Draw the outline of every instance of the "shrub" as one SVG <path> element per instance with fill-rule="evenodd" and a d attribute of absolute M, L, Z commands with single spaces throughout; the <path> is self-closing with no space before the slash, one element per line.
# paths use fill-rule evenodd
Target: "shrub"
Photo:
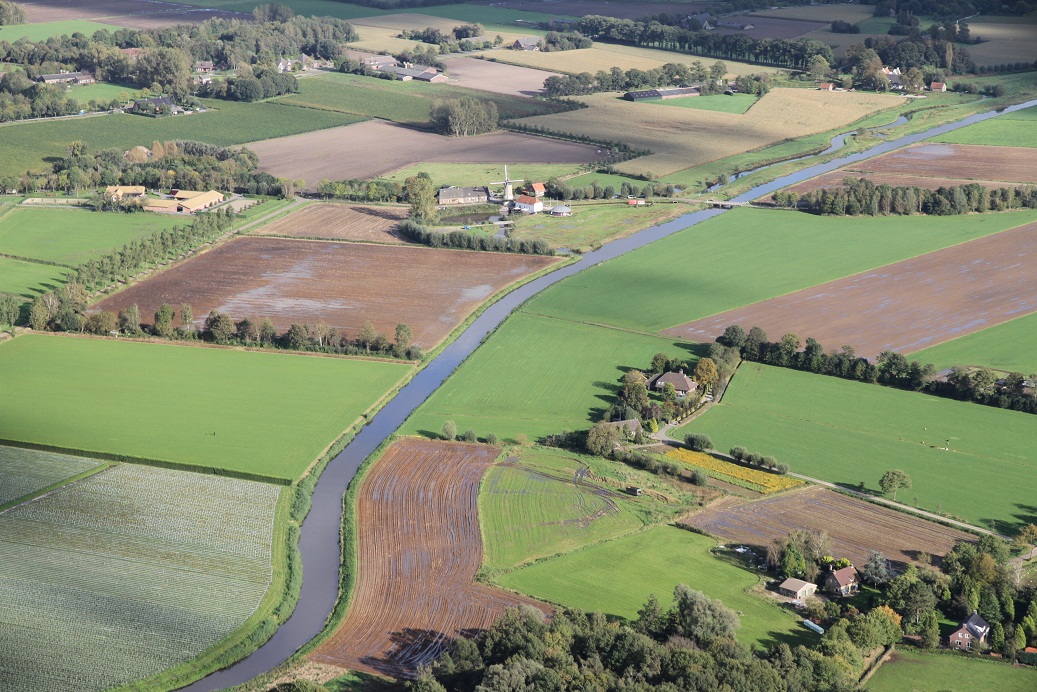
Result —
<path fill-rule="evenodd" d="M 488 433 L 485 440 L 488 445 L 496 446 L 499 442 L 497 434 L 492 433 Z"/>
<path fill-rule="evenodd" d="M 744 447 L 737 446 L 730 449 L 729 454 L 730 456 L 739 461 L 746 459 L 747 451 Z"/>
<path fill-rule="evenodd" d="M 699 486 L 704 486 L 707 484 L 707 480 L 708 476 L 700 469 L 695 469 L 692 473 L 690 478 L 690 482 L 694 485 Z"/>
<path fill-rule="evenodd" d="M 774 467 L 779 474 L 783 475 L 787 474 L 790 468 L 788 464 L 783 462 L 779 463 Z"/>
<path fill-rule="evenodd" d="M 452 441 L 456 439 L 457 435 L 457 427 L 455 421 L 449 420 L 444 423 L 442 431 L 443 438 L 448 441 Z"/>
<path fill-rule="evenodd" d="M 477 439 L 474 429 L 468 428 L 465 432 L 463 436 L 464 441 L 470 443 L 476 443 Z"/>
<path fill-rule="evenodd" d="M 713 449 L 713 443 L 709 435 L 702 433 L 689 433 L 685 438 L 685 443 L 694 451 L 702 452 Z"/>

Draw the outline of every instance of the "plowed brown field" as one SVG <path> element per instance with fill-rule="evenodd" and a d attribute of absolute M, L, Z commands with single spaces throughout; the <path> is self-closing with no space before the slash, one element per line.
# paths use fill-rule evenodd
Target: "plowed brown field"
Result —
<path fill-rule="evenodd" d="M 957 542 L 975 540 L 971 535 L 942 525 L 846 496 L 818 486 L 772 498 L 706 510 L 681 522 L 734 542 L 763 547 L 797 529 L 827 531 L 833 542 L 833 557 L 848 557 L 854 564 L 863 565 L 874 551 L 881 552 L 892 560 L 904 564 L 916 561 L 922 551 L 934 558 L 934 563 L 938 565 L 943 555 Z"/>
<path fill-rule="evenodd" d="M 499 452 L 497 447 L 410 439 L 395 442 L 365 477 L 360 487 L 358 503 L 358 574 L 349 612 L 337 631 L 310 656 L 311 660 L 354 670 L 404 677 L 413 673 L 418 666 L 432 661 L 456 637 L 488 626 L 508 607 L 523 604 L 538 605 L 535 601 L 473 582 L 482 561 L 482 541 L 478 520 L 477 497 L 481 477 Z"/>
<path fill-rule="evenodd" d="M 897 150 L 803 182 L 788 188 L 800 194 L 825 187 L 841 187 L 845 177 L 866 177 L 876 185 L 887 184 L 894 186 L 916 186 L 929 189 L 952 185 L 960 185 L 976 182 L 989 187 L 1011 186 L 1020 183 L 1037 183 L 1037 149 L 1026 147 L 1013 147 L 943 144 L 929 143 Z"/>
<path fill-rule="evenodd" d="M 886 349 L 908 354 L 1037 311 L 1037 275 L 1033 268 L 1037 259 L 1037 222 L 868 271 L 668 329 L 663 333 L 699 342 L 713 341 L 728 325 L 759 326 L 774 340 L 791 331 L 802 339 L 813 337 L 826 348 L 835 349 L 849 343 L 859 356 L 873 358 Z"/>
<path fill-rule="evenodd" d="M 91 0 L 87 2 L 80 0 L 33 0 L 23 3 L 29 23 L 64 21 L 77 19 L 95 21 L 133 28 L 151 28 L 186 23 L 199 23 L 214 17 L 223 18 L 252 19 L 249 14 L 187 5 L 174 2 L 164 2 L 160 0 Z"/>
<path fill-rule="evenodd" d="M 269 317 L 281 332 L 294 323 L 314 325 L 319 319 L 353 337 L 366 321 L 391 337 L 401 321 L 412 329 L 415 344 L 427 349 L 439 342 L 487 298 L 508 285 L 557 261 L 551 257 L 435 249 L 416 247 L 252 237 L 237 238 L 103 300 L 95 308 L 118 311 L 137 303 L 146 323 L 164 302 L 171 305 L 190 304 L 200 325 L 211 310 L 223 311 L 235 319 Z"/>
<path fill-rule="evenodd" d="M 287 236 L 297 238 L 316 238 L 334 240 L 368 241 L 381 243 L 402 244 L 406 242 L 393 232 L 400 221 L 407 217 L 407 210 L 402 208 L 327 203 L 323 204 L 312 204 L 271 223 L 260 227 L 253 235 Z"/>

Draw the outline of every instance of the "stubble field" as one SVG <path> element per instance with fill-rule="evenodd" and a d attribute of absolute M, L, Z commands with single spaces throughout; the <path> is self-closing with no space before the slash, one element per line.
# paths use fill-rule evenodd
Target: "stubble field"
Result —
<path fill-rule="evenodd" d="M 458 636 L 487 627 L 508 607 L 523 604 L 537 605 L 534 601 L 473 582 L 482 562 L 482 547 L 477 506 L 480 479 L 500 450 L 491 446 L 406 439 L 394 443 L 369 471 L 360 486 L 357 508 L 357 565 L 359 570 L 348 613 L 334 634 L 309 656 L 312 660 L 354 670 L 408 677 L 421 665 L 430 663 Z"/>
<path fill-rule="evenodd" d="M 813 338 L 829 349 L 852 345 L 858 356 L 873 359 L 884 350 L 909 353 L 1008 321 L 1037 311 L 1037 280 L 1031 267 L 1037 258 L 1037 222 L 899 262 L 665 330 L 664 334 L 697 342 L 713 341 L 728 325 L 760 326 L 773 341 L 788 333 Z"/>
<path fill-rule="evenodd" d="M 103 300 L 95 308 L 118 311 L 136 303 L 147 320 L 164 302 L 171 305 L 190 304 L 199 324 L 211 310 L 223 311 L 235 319 L 269 317 L 280 331 L 287 330 L 293 323 L 314 325 L 319 319 L 353 337 L 367 322 L 391 337 L 400 322 L 409 325 L 416 344 L 427 350 L 435 346 L 487 298 L 509 285 L 558 261 L 551 257 L 415 247 L 253 237 L 239 237 Z"/>
<path fill-rule="evenodd" d="M 847 557 L 856 565 L 863 565 L 875 550 L 901 565 L 917 561 L 921 551 L 934 558 L 933 563 L 939 565 L 940 559 L 957 542 L 975 540 L 972 535 L 900 512 L 837 493 L 819 486 L 812 486 L 782 496 L 717 508 L 709 508 L 680 522 L 708 532 L 729 542 L 765 548 L 775 539 L 784 539 L 792 530 L 825 530 L 832 539 L 833 555 L 838 558 Z"/>
<path fill-rule="evenodd" d="M 545 80 L 556 73 L 513 65 L 466 57 L 449 58 L 445 63 L 450 79 L 459 86 L 490 92 L 520 96 L 536 96 L 542 93 Z"/>
<path fill-rule="evenodd" d="M 302 209 L 258 228 L 253 234 L 263 236 L 284 236 L 296 238 L 314 238 L 330 240 L 346 240 L 396 244 L 405 244 L 404 240 L 394 233 L 398 223 L 408 216 L 405 208 L 327 203 L 309 204 Z"/>

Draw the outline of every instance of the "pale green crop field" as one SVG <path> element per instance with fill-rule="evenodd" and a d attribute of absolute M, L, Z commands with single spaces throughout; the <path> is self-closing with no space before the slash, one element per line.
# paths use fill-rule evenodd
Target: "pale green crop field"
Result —
<path fill-rule="evenodd" d="M 39 491 L 74 476 L 100 467 L 104 464 L 96 460 L 41 451 L 0 445 L 0 506 L 4 504 Z"/>

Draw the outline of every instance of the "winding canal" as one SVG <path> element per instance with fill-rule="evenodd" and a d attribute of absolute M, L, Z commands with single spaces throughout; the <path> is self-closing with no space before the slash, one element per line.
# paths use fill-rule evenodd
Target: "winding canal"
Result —
<path fill-rule="evenodd" d="M 242 684 L 280 665 L 321 631 L 336 602 L 339 584 L 340 550 L 339 540 L 342 517 L 342 497 L 363 461 L 407 420 L 410 414 L 440 387 L 450 374 L 513 312 L 529 299 L 565 278 L 723 214 L 726 210 L 712 209 L 692 213 L 604 245 L 600 249 L 584 254 L 580 260 L 518 288 L 488 308 L 458 337 L 398 392 L 327 466 L 316 485 L 312 498 L 312 507 L 302 527 L 299 545 L 303 566 L 303 580 L 300 599 L 293 614 L 266 644 L 233 666 L 214 673 L 183 689 L 195 692 L 208 692 Z M 747 202 L 840 167 L 979 122 L 1036 105 L 1036 99 L 999 110 L 978 114 L 916 134 L 881 143 L 865 151 L 815 165 L 758 186 L 734 198 L 732 202 Z M 833 138 L 831 147 L 816 157 L 844 147 L 848 132 Z"/>

